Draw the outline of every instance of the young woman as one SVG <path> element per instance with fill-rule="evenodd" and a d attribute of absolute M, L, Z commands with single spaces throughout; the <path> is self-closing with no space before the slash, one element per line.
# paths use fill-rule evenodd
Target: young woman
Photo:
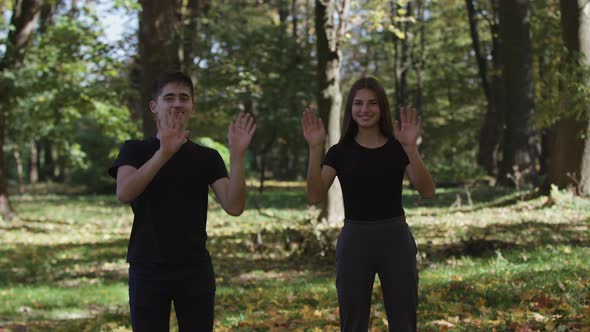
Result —
<path fill-rule="evenodd" d="M 303 113 L 302 122 L 304 136 L 309 146 L 309 161 L 307 179 L 307 194 L 311 203 L 320 203 L 337 175 L 340 182 L 344 198 L 345 220 L 336 248 L 337 274 L 336 282 L 342 331 L 368 331 L 372 291 L 375 275 L 379 275 L 390 331 L 417 331 L 417 310 L 418 276 L 416 265 L 416 245 L 405 219 L 401 196 L 403 176 L 407 175 L 411 183 L 424 198 L 432 197 L 435 191 L 433 181 L 418 152 L 417 141 L 421 127 L 421 121 L 414 108 L 400 108 L 400 120 L 393 125 L 387 97 L 383 88 L 376 79 L 368 77 L 356 81 L 351 88 L 346 102 L 343 125 L 343 134 L 339 142 L 330 148 L 321 162 L 321 157 L 326 133 L 322 122 L 309 109 Z"/>

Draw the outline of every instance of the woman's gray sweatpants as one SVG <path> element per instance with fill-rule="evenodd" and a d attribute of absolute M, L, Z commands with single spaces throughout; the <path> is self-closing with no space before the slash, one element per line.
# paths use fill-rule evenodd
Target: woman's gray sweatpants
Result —
<path fill-rule="evenodd" d="M 358 221 L 346 220 L 339 237 L 336 250 L 337 268 L 337 275 L 336 284 L 338 296 L 340 315 L 341 331 L 348 332 L 366 332 L 368 328 L 373 285 L 376 272 L 379 276 L 389 325 L 389 331 L 402 332 L 415 332 L 417 328 L 417 322 L 418 274 L 416 266 L 416 259 L 417 247 L 404 216 L 378 221 Z"/>

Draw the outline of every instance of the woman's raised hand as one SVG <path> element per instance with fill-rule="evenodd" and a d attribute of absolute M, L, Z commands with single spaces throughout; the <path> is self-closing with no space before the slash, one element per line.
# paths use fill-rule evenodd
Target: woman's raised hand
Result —
<path fill-rule="evenodd" d="M 404 107 L 400 107 L 400 121 L 395 120 L 394 130 L 394 134 L 395 138 L 399 141 L 402 146 L 413 147 L 417 146 L 417 141 L 420 134 L 421 126 L 421 117 L 417 113 L 416 109 L 410 106 Z"/>
<path fill-rule="evenodd" d="M 323 147 L 326 135 L 325 129 L 321 118 L 317 117 L 308 107 L 303 113 L 301 123 L 302 123 L 303 133 L 305 139 L 310 147 Z"/>

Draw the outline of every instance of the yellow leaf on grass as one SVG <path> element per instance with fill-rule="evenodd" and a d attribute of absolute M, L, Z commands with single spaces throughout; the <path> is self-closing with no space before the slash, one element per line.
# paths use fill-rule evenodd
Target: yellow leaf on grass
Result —
<path fill-rule="evenodd" d="M 548 321 L 545 325 L 545 329 L 548 331 L 553 331 L 555 328 L 555 323 L 552 321 Z"/>

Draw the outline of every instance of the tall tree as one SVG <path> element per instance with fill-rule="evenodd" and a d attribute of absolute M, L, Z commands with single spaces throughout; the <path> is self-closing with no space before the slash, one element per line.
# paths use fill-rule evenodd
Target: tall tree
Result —
<path fill-rule="evenodd" d="M 6 113 L 12 102 L 7 98 L 11 98 L 12 81 L 5 72 L 16 69 L 24 58 L 26 47 L 30 40 L 39 18 L 42 5 L 42 0 L 15 0 L 13 4 L 13 11 L 10 24 L 13 28 L 9 31 L 6 48 L 4 56 L 0 61 L 0 75 L 2 75 L 0 82 L 0 89 L 2 92 L 0 112 L 0 214 L 5 218 L 9 218 L 13 215 L 13 211 L 9 202 L 7 187 L 7 177 L 4 152 L 6 131 Z"/>
<path fill-rule="evenodd" d="M 544 186 L 547 190 L 550 184 L 554 184 L 561 188 L 570 186 L 575 188 L 579 194 L 590 195 L 590 140 L 587 136 L 588 124 L 587 116 L 576 116 L 572 110 L 579 106 L 571 102 L 579 82 L 586 85 L 590 82 L 584 82 L 588 77 L 583 75 L 584 70 L 574 70 L 573 77 L 569 77 L 559 84 L 564 96 L 560 105 L 568 112 L 551 127 L 549 135 L 549 159 L 547 163 L 547 176 Z M 567 51 L 567 56 L 562 60 L 565 66 L 572 63 L 577 68 L 590 65 L 590 4 L 585 0 L 574 1 L 570 0 L 560 0 L 562 39 Z M 587 112 L 587 106 L 583 106 L 582 114 Z"/>
<path fill-rule="evenodd" d="M 153 120 L 153 116 L 148 107 L 148 104 L 151 97 L 151 92 L 154 81 L 161 72 L 169 70 L 180 70 L 180 36 L 182 0 L 161 1 L 159 0 L 139 0 L 142 8 L 139 23 L 139 43 L 141 87 L 142 127 L 143 133 L 145 137 L 153 136 L 156 132 L 155 123 Z"/>
<path fill-rule="evenodd" d="M 340 88 L 341 45 L 343 38 L 345 26 L 345 15 L 348 5 L 348 0 L 315 0 L 315 23 L 317 38 L 316 42 L 318 63 L 318 108 L 320 116 L 327 125 L 327 132 L 326 149 L 337 143 L 341 135 L 341 118 L 342 96 Z M 343 209 L 343 202 L 340 185 L 336 178 L 327 195 L 320 218 L 325 219 L 329 225 L 341 222 L 344 216 Z"/>
<path fill-rule="evenodd" d="M 487 107 L 483 123 L 479 132 L 479 147 L 477 155 L 477 161 L 480 166 L 484 168 L 489 175 L 496 175 L 497 171 L 497 156 L 501 127 L 501 120 L 500 111 L 502 108 L 503 87 L 501 83 L 501 73 L 499 51 L 500 46 L 498 34 L 499 25 L 497 16 L 498 8 L 498 0 L 490 0 L 491 7 L 485 17 L 490 28 L 492 43 L 491 51 L 489 54 L 484 52 L 480 39 L 477 9 L 474 0 L 465 0 L 467 10 L 473 49 L 478 67 L 478 71 L 482 88 L 486 99 Z M 489 70 L 488 58 L 491 58 L 492 63 L 491 72 Z"/>
<path fill-rule="evenodd" d="M 503 137 L 503 158 L 500 164 L 498 178 L 499 182 L 510 184 L 513 180 L 517 186 L 523 181 L 530 183 L 536 176 L 535 168 L 537 153 L 537 140 L 533 120 L 535 115 L 533 69 L 531 38 L 531 13 L 529 0 L 500 0 L 499 12 L 500 24 L 500 38 L 502 45 L 502 71 L 506 94 L 506 127 Z"/>
<path fill-rule="evenodd" d="M 396 0 L 390 2 L 391 10 L 391 22 L 392 26 L 401 25 L 402 29 L 401 34 L 397 33 L 392 34 L 394 45 L 394 71 L 395 85 L 396 105 L 395 109 L 408 104 L 409 95 L 408 88 L 408 75 L 410 71 L 411 64 L 410 53 L 411 40 L 414 33 L 409 33 L 412 22 L 411 18 L 413 13 L 412 9 L 413 5 L 412 1 L 401 2 Z"/>

